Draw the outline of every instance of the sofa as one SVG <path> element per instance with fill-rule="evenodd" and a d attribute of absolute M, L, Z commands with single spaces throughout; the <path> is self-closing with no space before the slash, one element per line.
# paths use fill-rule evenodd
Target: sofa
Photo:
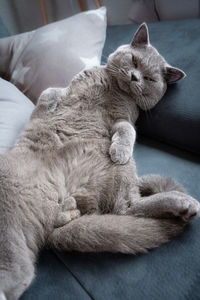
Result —
<path fill-rule="evenodd" d="M 200 296 L 200 261 L 199 257 L 200 239 L 200 221 L 197 217 L 179 237 L 164 245 L 145 254 L 135 255 L 129 255 L 106 253 L 96 253 L 60 252 L 54 249 L 46 249 L 41 252 L 36 268 L 36 276 L 28 290 L 21 296 L 21 300 L 49 299 L 64 300 L 85 300 L 89 299 L 102 300 L 112 300 L 116 299 L 133 300 L 169 300 L 198 300 Z M 200 200 L 200 96 L 200 86 L 199 82 L 200 74 L 200 61 L 199 57 L 200 49 L 200 19 L 153 23 L 149 24 L 150 40 L 171 64 L 186 71 L 187 77 L 179 83 L 169 88 L 163 100 L 148 114 L 142 112 L 136 125 L 137 133 L 137 139 L 133 154 L 136 162 L 139 175 L 154 173 L 172 177 L 184 185 L 190 195 Z M 129 25 L 111 26 L 107 28 L 106 40 L 102 57 L 102 63 L 105 63 L 107 55 L 118 46 L 130 42 L 137 26 L 129 23 Z M 4 126 L 0 119 L 0 135 L 14 134 L 3 130 Z M 34 107 L 34 105 L 26 103 L 26 111 L 29 116 Z M 9 34 L 1 23 L 1 37 Z M 9 106 L 11 110 L 14 103 L 10 102 Z M 20 107 L 24 111 L 23 102 Z"/>

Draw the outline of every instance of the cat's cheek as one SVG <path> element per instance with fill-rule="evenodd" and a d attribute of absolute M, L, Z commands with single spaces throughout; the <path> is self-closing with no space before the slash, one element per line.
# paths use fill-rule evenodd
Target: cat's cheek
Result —
<path fill-rule="evenodd" d="M 160 100 L 162 100 L 163 97 L 167 89 L 167 85 L 164 83 L 160 84 L 162 83 L 160 83 L 158 88 L 156 89 L 155 90 L 152 94 L 152 98 L 155 100 L 152 100 L 152 103 L 154 107 Z"/>
<path fill-rule="evenodd" d="M 135 83 L 132 83 L 131 81 L 130 85 L 130 89 L 133 95 L 134 95 L 138 97 L 142 96 L 141 95 L 142 88 L 140 85 L 140 88 L 136 87 L 135 88 Z"/>
<path fill-rule="evenodd" d="M 118 84 L 121 90 L 125 91 L 126 93 L 128 90 L 128 86 L 126 82 L 119 80 L 118 79 Z"/>

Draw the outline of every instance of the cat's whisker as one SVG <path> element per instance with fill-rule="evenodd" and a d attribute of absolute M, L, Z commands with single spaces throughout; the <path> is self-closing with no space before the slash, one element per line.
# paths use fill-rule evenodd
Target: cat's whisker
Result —
<path fill-rule="evenodd" d="M 110 70 L 110 74 L 111 73 L 115 76 L 116 76 L 118 72 L 115 70 L 110 69 L 109 72 Z"/>
<path fill-rule="evenodd" d="M 137 93 L 138 96 L 140 96 L 142 92 L 142 90 L 140 86 L 136 84 L 135 85 L 135 89 Z"/>
<path fill-rule="evenodd" d="M 127 76 L 127 74 L 125 70 L 124 69 L 120 69 L 120 72 L 125 75 Z"/>
<path fill-rule="evenodd" d="M 119 72 L 120 71 L 116 68 L 112 66 L 107 66 L 107 68 L 109 71 L 115 75 L 117 75 Z"/>
<path fill-rule="evenodd" d="M 110 65 L 109 64 L 108 69 L 111 69 L 118 70 L 118 68 L 112 65 Z"/>
<path fill-rule="evenodd" d="M 148 100 L 145 94 L 143 94 L 144 106 L 145 116 L 146 114 L 147 119 L 151 118 L 151 113 L 149 109 L 147 108 L 149 107 Z"/>
<path fill-rule="evenodd" d="M 145 101 L 145 110 L 147 113 L 148 115 L 148 101 L 146 96 L 144 97 Z"/>

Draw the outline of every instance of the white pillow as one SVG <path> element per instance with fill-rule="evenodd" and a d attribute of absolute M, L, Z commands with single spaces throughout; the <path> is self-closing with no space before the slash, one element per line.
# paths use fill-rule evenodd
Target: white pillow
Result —
<path fill-rule="evenodd" d="M 106 9 L 103 7 L 96 10 L 91 10 L 42 27 L 34 31 L 0 39 L 0 76 L 16 85 L 25 95 L 35 103 L 42 91 L 49 87 L 64 87 L 68 85 L 74 75 L 80 72 L 82 69 L 92 67 L 100 64 L 101 56 L 106 34 Z"/>
<path fill-rule="evenodd" d="M 0 78 L 0 152 L 1 154 L 14 145 L 15 142 L 20 133 L 23 129 L 26 123 L 27 123 L 34 108 L 33 103 L 14 86 L 14 85 L 7 81 Z"/>

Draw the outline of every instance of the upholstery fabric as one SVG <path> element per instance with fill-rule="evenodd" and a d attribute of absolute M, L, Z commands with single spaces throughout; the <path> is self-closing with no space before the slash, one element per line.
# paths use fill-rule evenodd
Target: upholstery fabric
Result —
<path fill-rule="evenodd" d="M 76 279 L 67 268 L 59 258 L 50 250 L 44 250 L 41 255 L 36 267 L 36 277 L 29 288 L 20 298 L 20 300 L 55 300 L 87 300 L 91 299 Z"/>
<path fill-rule="evenodd" d="M 134 23 L 141 23 L 145 21 L 146 22 L 152 22 L 159 21 L 159 17 L 156 11 L 155 6 L 155 1 L 153 0 L 134 0 L 131 7 L 129 14 L 129 19 Z"/>
<path fill-rule="evenodd" d="M 0 78 L 0 153 L 5 152 L 8 148 L 12 147 L 16 139 L 20 133 L 23 129 L 29 118 L 34 108 L 33 103 L 23 94 L 12 84 L 4 79 Z"/>
<path fill-rule="evenodd" d="M 172 20 L 183 19 L 196 18 L 200 16 L 199 7 L 199 0 L 190 0 L 188 3 L 188 0 L 167 0 L 169 1 L 163 0 L 134 0 L 131 7 L 129 14 L 129 18 L 133 23 L 150 22 L 161 21 Z"/>
<path fill-rule="evenodd" d="M 0 17 L 0 38 L 6 37 L 10 35 L 9 32 L 2 21 Z"/>
<path fill-rule="evenodd" d="M 200 72 L 200 61 L 198 57 L 200 52 L 200 19 L 195 19 L 191 20 L 187 20 L 152 23 L 148 24 L 150 35 L 150 41 L 166 59 L 172 65 L 180 68 L 185 71 L 187 77 L 183 80 L 174 85 L 170 85 L 167 92 L 162 100 L 148 113 L 141 113 L 137 126 L 137 131 L 142 134 L 156 139 L 196 153 L 200 153 L 200 102 L 199 98 L 200 92 L 200 86 L 199 82 Z M 103 53 L 103 62 L 108 54 L 118 47 L 119 45 L 129 43 L 138 26 L 132 25 L 112 26 L 107 28 L 107 36 L 105 46 Z"/>
<path fill-rule="evenodd" d="M 199 0 L 190 0 L 188 3 L 188 0 L 167 0 L 169 1 L 161 0 L 154 0 L 155 2 L 155 8 L 159 17 L 159 20 L 163 21 L 168 20 L 186 19 L 193 18 L 197 18 L 200 16 L 199 5 Z"/>
<path fill-rule="evenodd" d="M 100 64 L 101 54 L 105 39 L 106 23 L 106 10 L 103 6 L 102 8 L 85 12 L 48 25 L 31 32 L 24 33 L 6 38 L 0 40 L 0 76 L 16 85 L 25 95 L 35 103 L 43 90 L 49 87 L 64 87 L 68 85 L 74 75 L 75 75 L 83 69 L 91 67 Z"/>

